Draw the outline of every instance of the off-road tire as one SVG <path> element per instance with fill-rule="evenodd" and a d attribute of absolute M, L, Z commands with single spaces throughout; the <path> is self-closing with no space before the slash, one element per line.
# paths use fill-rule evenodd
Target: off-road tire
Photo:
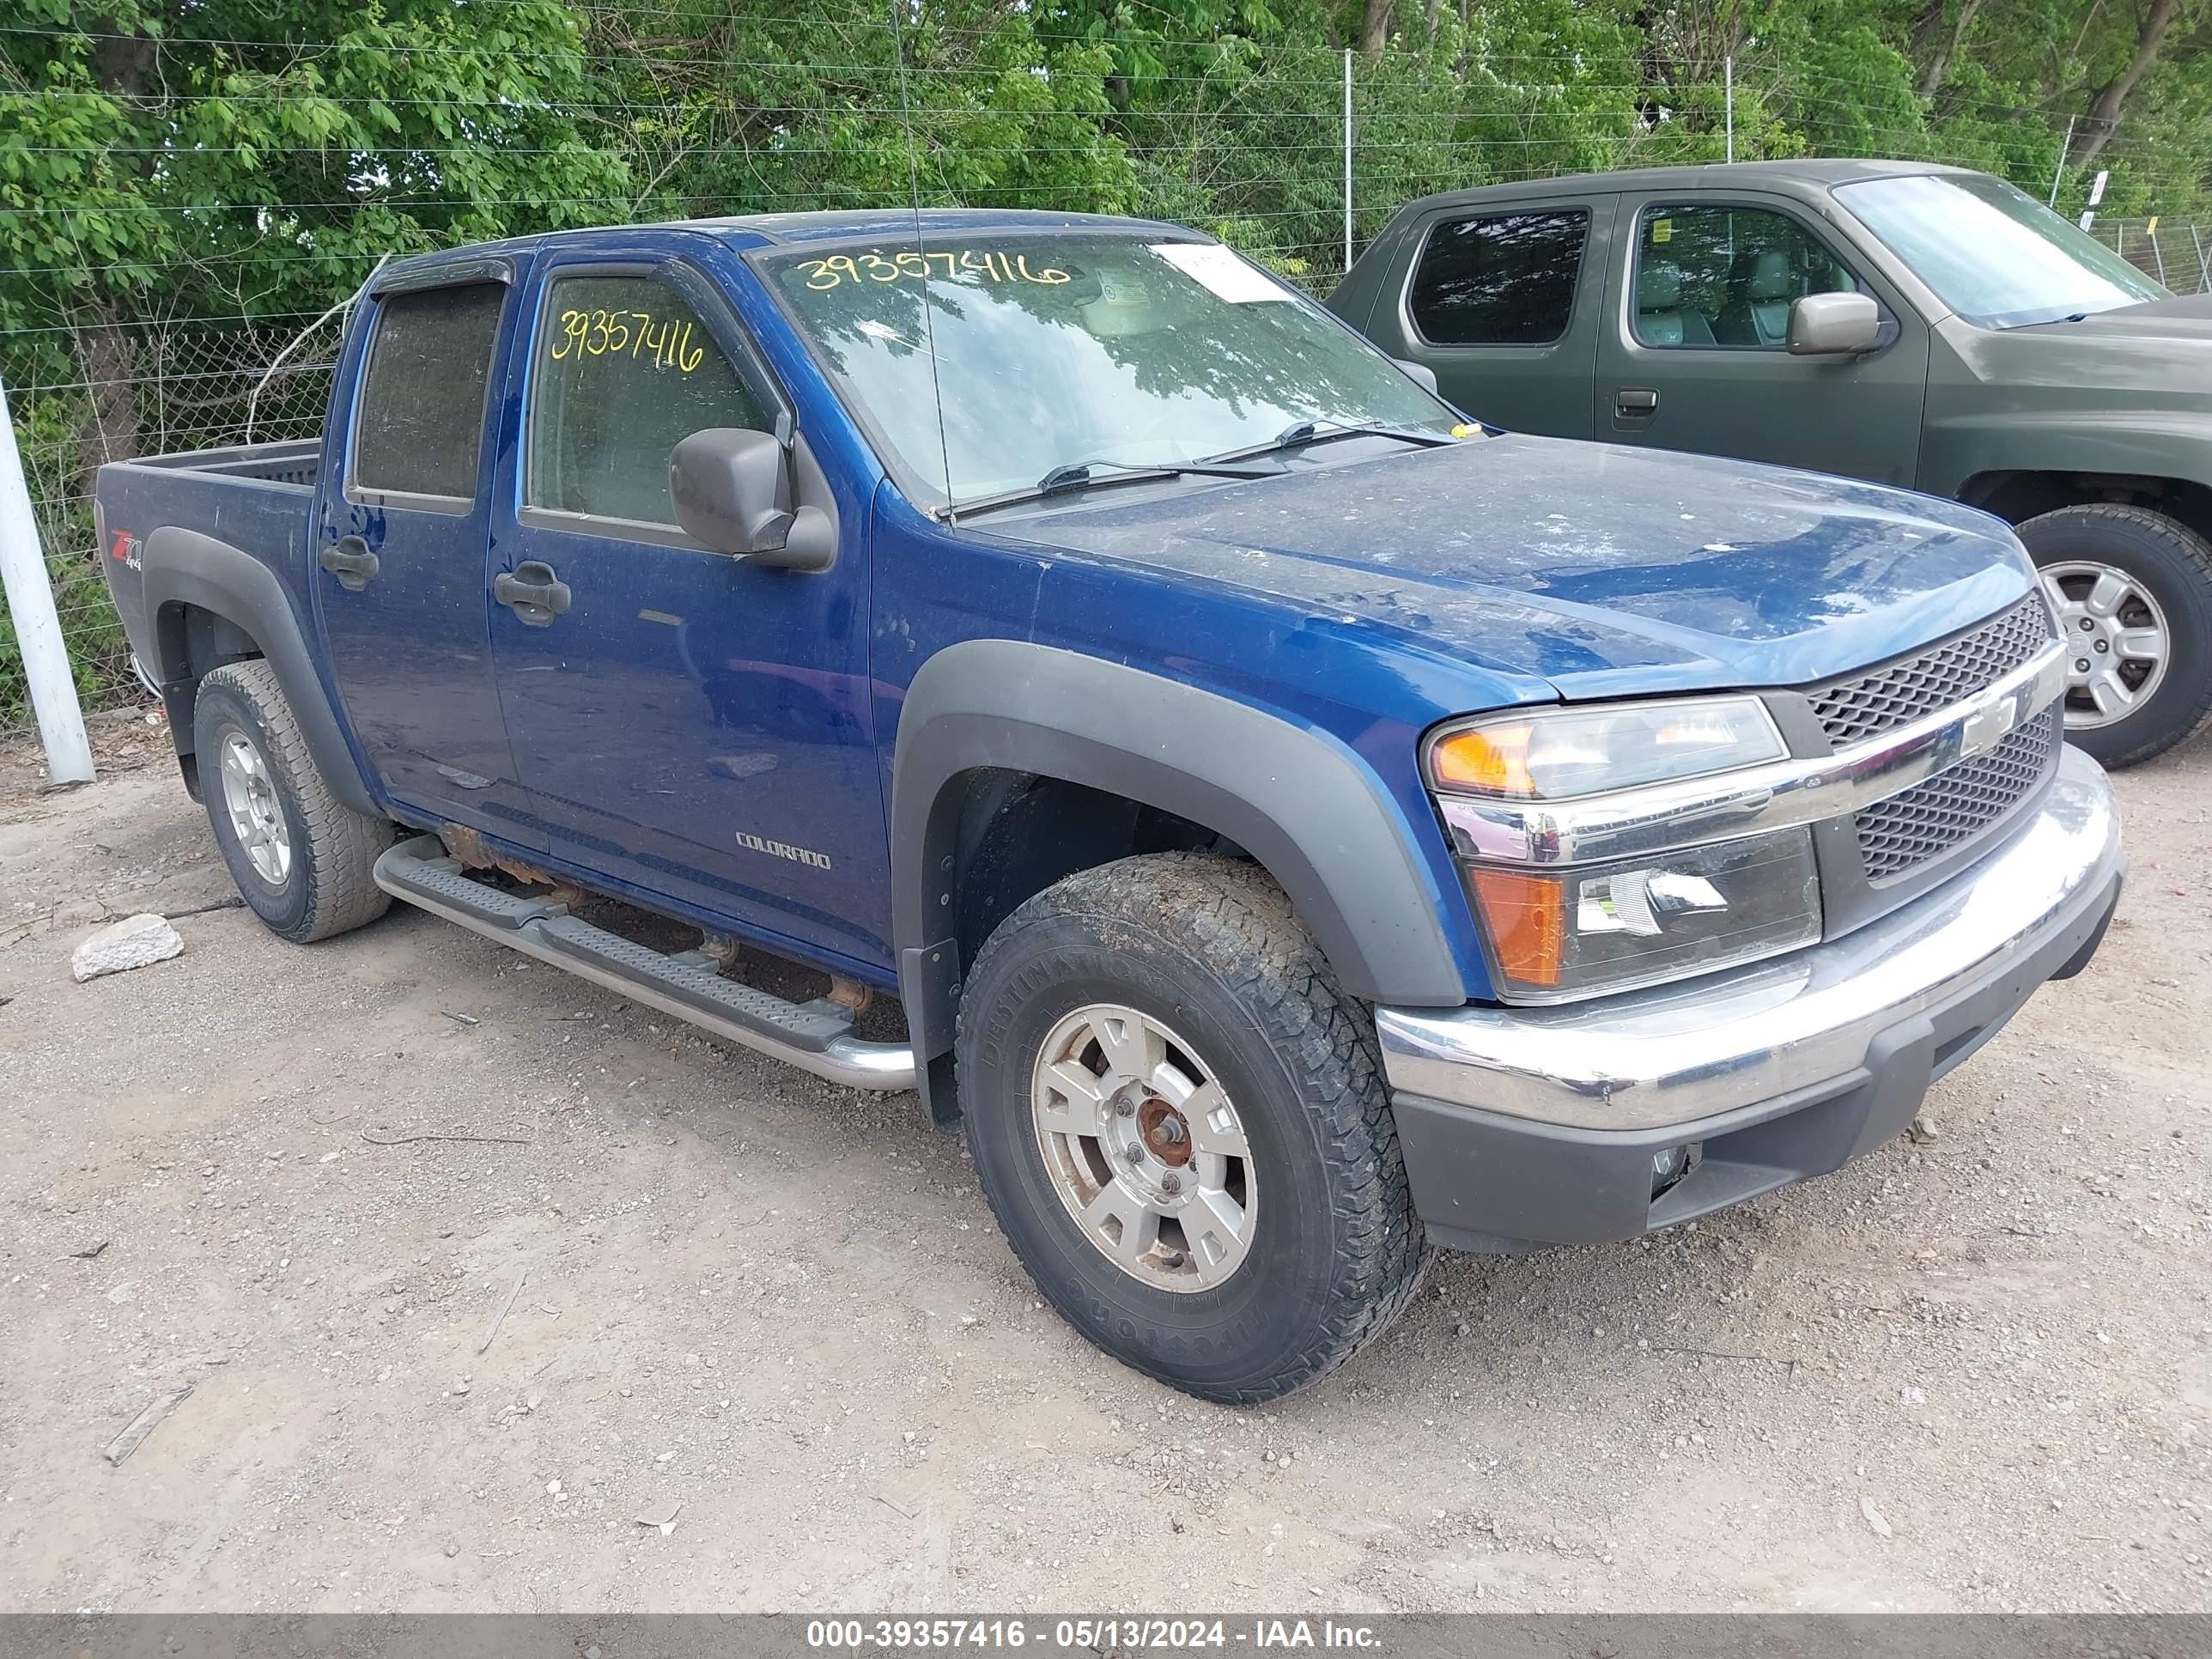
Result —
<path fill-rule="evenodd" d="M 216 841 L 245 902 L 273 933 L 295 942 L 312 942 L 358 927 L 382 915 L 392 901 L 373 879 L 374 862 L 392 842 L 395 829 L 389 821 L 356 812 L 337 799 L 321 776 L 273 672 L 265 660 L 252 659 L 211 670 L 199 683 L 192 721 L 203 799 Z M 220 769 L 222 744 L 235 730 L 258 749 L 275 787 L 289 838 L 291 864 L 281 884 L 264 880 L 254 869 L 227 811 Z"/>
<path fill-rule="evenodd" d="M 1412 1205 L 1369 1012 L 1343 991 L 1280 889 L 1254 865 L 1204 854 L 1165 854 L 1127 859 L 1070 876 L 1016 908 L 985 942 L 963 991 L 956 1053 L 959 1097 L 981 1187 L 1009 1242 L 1045 1297 L 1097 1345 L 1140 1371 L 1203 1399 L 1243 1404 L 1272 1400 L 1318 1379 L 1384 1332 L 1413 1295 L 1429 1253 Z M 1249 1254 L 1229 1279 L 1206 1290 L 1180 1293 L 1143 1284 L 1111 1262 L 1078 1226 L 1048 1174 L 1031 1112 L 1031 1074 L 1041 1043 L 1064 1015 L 1101 1000 L 1131 1006 L 1181 1033 L 1232 1099 L 1250 1146 L 1259 1196 Z"/>
<path fill-rule="evenodd" d="M 2172 518 L 2144 507 L 2112 504 L 2075 506 L 2040 515 L 2018 526 L 2018 534 L 2039 567 L 2071 561 L 2092 561 L 2117 568 L 2142 584 L 2157 601 L 2167 623 L 2170 653 L 2163 679 L 2142 707 L 2105 726 L 2067 730 L 2067 741 L 2115 770 L 2147 760 L 2190 737 L 2212 718 L 2212 542 Z"/>

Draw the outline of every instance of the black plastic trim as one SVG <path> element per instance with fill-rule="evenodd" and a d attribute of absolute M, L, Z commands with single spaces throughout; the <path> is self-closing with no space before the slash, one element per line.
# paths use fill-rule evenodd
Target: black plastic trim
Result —
<path fill-rule="evenodd" d="M 510 286 L 515 278 L 513 262 L 503 257 L 488 257 L 439 263 L 386 275 L 370 284 L 369 297 L 378 299 L 392 295 L 419 292 L 448 287 L 471 285 L 488 282 Z"/>
<path fill-rule="evenodd" d="M 384 815 L 348 746 L 336 712 L 322 689 L 297 616 L 279 580 L 264 562 L 237 547 L 191 530 L 167 526 L 149 533 L 142 545 L 143 613 L 151 625 L 155 664 L 174 726 L 181 707 L 189 730 L 191 679 L 187 661 L 169 659 L 173 645 L 182 646 L 181 633 L 163 624 L 162 612 L 172 605 L 196 605 L 243 629 L 270 662 L 319 770 L 332 791 L 352 810 L 373 816 Z"/>
<path fill-rule="evenodd" d="M 1409 1006 L 1458 1006 L 1469 994 L 1439 921 L 1440 907 L 1457 897 L 1438 892 L 1401 817 L 1370 773 L 1343 749 L 1270 714 L 1212 692 L 1073 652 L 1015 641 L 979 639 L 950 647 L 925 663 L 908 692 L 896 736 L 892 819 L 894 939 L 903 951 L 943 937 L 952 915 L 962 790 L 947 785 L 975 768 L 1012 769 L 1090 786 L 1178 815 L 1227 837 L 1256 858 L 1283 886 L 1346 989 L 1363 998 Z"/>

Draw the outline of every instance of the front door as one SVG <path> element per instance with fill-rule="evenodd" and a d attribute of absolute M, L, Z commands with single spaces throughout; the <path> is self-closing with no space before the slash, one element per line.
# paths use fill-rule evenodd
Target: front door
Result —
<path fill-rule="evenodd" d="M 495 412 L 487 389 L 503 381 L 501 320 L 514 293 L 507 263 L 477 261 L 407 276 L 405 287 L 373 295 L 355 401 L 330 437 L 329 475 L 337 481 L 313 526 L 310 580 L 332 676 L 368 763 L 396 800 L 429 815 L 534 845 L 496 694 L 484 591 L 491 447 L 484 435 Z"/>
<path fill-rule="evenodd" d="M 685 262 L 574 256 L 544 267 L 518 374 L 523 398 L 513 517 L 495 526 L 493 627 L 500 693 L 520 767 L 554 854 L 685 908 L 879 966 L 890 962 L 884 817 L 866 699 L 866 525 L 848 514 L 836 563 L 816 574 L 763 568 L 702 548 L 678 528 L 668 484 L 669 452 L 696 430 L 735 427 L 790 434 L 793 421 L 781 395 L 713 282 Z"/>
<path fill-rule="evenodd" d="M 1922 319 L 1795 206 L 1775 200 L 1681 200 L 1655 197 L 1622 198 L 1619 234 L 1627 257 L 1617 258 L 1599 348 L 1593 414 L 1596 436 L 1619 441 L 1772 462 L 1909 487 L 1914 483 L 1930 347 Z M 1886 343 L 1863 356 L 1793 356 L 1786 349 L 1789 308 L 1796 297 L 1831 291 L 1869 291 L 1884 311 Z"/>

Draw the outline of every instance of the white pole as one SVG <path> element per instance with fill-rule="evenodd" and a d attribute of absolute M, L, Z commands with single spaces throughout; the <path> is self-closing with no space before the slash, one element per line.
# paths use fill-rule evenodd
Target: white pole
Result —
<path fill-rule="evenodd" d="M 1344 265 L 1348 272 L 1352 262 L 1353 234 L 1352 179 L 1353 153 L 1353 52 L 1348 47 L 1343 53 L 1342 118 L 1343 122 L 1343 210 Z"/>
<path fill-rule="evenodd" d="M 1726 146 L 1724 160 L 1732 164 L 1734 157 L 1733 120 L 1733 59 L 1731 55 L 1724 58 L 1725 114 Z"/>
<path fill-rule="evenodd" d="M 2191 229 L 2192 246 L 2200 261 L 2200 292 L 2212 291 L 2212 256 L 2209 256 L 2197 226 L 2191 225 Z"/>
<path fill-rule="evenodd" d="M 8 412 L 4 385 L 0 385 L 0 574 L 46 758 L 50 780 L 56 784 L 90 782 L 94 776 L 92 757 L 33 517 L 12 422 Z"/>
<path fill-rule="evenodd" d="M 2055 210 L 2056 198 L 2062 181 L 2066 161 L 2070 152 L 2071 139 L 2077 118 L 2069 118 L 2069 125 L 2061 147 L 2046 205 Z"/>

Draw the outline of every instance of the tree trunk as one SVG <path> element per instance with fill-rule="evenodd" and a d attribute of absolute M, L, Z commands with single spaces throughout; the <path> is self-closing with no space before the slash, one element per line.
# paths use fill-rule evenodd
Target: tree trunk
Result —
<path fill-rule="evenodd" d="M 92 303 L 93 322 L 76 332 L 79 368 L 87 385 L 88 417 L 78 439 L 81 474 L 88 495 L 94 471 L 102 463 L 137 459 L 143 432 L 137 392 L 140 376 L 135 333 L 125 301 L 103 296 Z"/>
<path fill-rule="evenodd" d="M 1917 94 L 1923 99 L 1933 99 L 1941 88 L 1952 63 L 1985 0 L 1960 0 L 1958 14 L 1947 37 L 1942 30 L 1942 9 L 1939 0 L 1924 20 L 1924 33 L 1915 40 L 1915 57 L 1929 52 Z"/>
<path fill-rule="evenodd" d="M 1380 57 L 1388 40 L 1394 0 L 1365 0 L 1357 40 L 1357 48 L 1364 58 L 1373 59 Z"/>
<path fill-rule="evenodd" d="M 92 322 L 75 333 L 78 366 L 86 386 L 88 415 L 80 433 L 79 452 L 84 489 L 89 494 L 93 472 L 101 463 L 137 459 L 143 431 L 137 393 L 139 377 L 132 308 L 124 295 L 99 292 L 99 272 L 87 271 L 95 295 L 88 303 Z M 109 33 L 96 49 L 95 68 L 101 89 L 127 100 L 142 95 L 152 70 L 157 42 L 111 19 L 102 19 L 98 26 Z"/>
<path fill-rule="evenodd" d="M 2074 160 L 2077 166 L 2094 162 L 2118 131 L 2133 92 L 2155 64 L 2166 36 L 2181 9 L 2181 0 L 2152 0 L 2148 10 L 2142 15 L 2134 53 L 2127 67 L 2097 92 L 2082 119 Z"/>

